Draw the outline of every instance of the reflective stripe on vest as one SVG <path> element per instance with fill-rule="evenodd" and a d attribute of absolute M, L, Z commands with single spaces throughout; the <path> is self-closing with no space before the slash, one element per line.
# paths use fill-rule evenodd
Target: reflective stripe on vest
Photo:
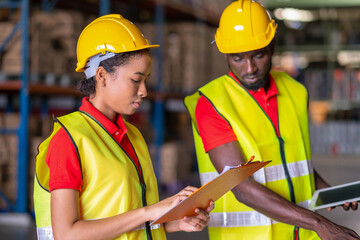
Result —
<path fill-rule="evenodd" d="M 50 226 L 46 227 L 43 227 L 37 228 L 37 239 L 40 240 L 53 240 L 54 238 L 52 232 L 52 227 Z"/>
<path fill-rule="evenodd" d="M 246 212 L 224 212 L 210 213 L 209 227 L 238 227 L 261 226 L 265 226 L 277 223 L 277 221 L 273 220 L 262 214 L 258 212 L 254 211 L 248 211 Z M 308 200 L 297 204 L 298 205 L 305 208 L 309 208 L 310 200 Z"/>
<path fill-rule="evenodd" d="M 37 228 L 37 232 L 38 240 L 53 240 L 54 238 L 52 232 L 52 227 L 50 226 L 46 227 L 43 227 Z M 147 229 L 146 228 L 145 224 L 143 224 L 138 227 L 130 231 L 133 231 L 142 230 Z M 161 224 L 156 224 L 154 225 L 150 226 L 151 230 L 158 229 L 161 227 Z"/>
<path fill-rule="evenodd" d="M 306 88 L 284 72 L 270 72 L 279 91 L 277 96 L 279 127 L 280 136 L 277 135 L 274 125 L 266 114 L 249 92 L 245 89 L 234 79 L 227 75 L 218 78 L 205 85 L 192 95 L 186 97 L 184 101 L 191 117 L 198 164 L 202 185 L 218 175 L 208 155 L 205 151 L 202 140 L 199 135 L 195 111 L 198 100 L 202 95 L 208 100 L 221 117 L 229 123 L 237 138 L 240 149 L 246 160 L 255 155 L 255 160 L 273 160 L 270 164 L 257 172 L 253 175 L 255 180 L 286 199 L 300 205 L 306 206 L 311 197 L 315 187 L 314 176 L 312 167 L 307 114 L 307 102 L 308 98 Z M 295 236 L 295 227 L 284 223 L 272 224 L 276 222 L 263 217 L 245 205 L 237 201 L 233 193 L 229 192 L 216 202 L 212 215 L 214 219 L 219 219 L 220 224 L 209 224 L 209 236 L 210 240 L 229 239 L 235 237 L 239 239 L 288 239 Z M 312 239 L 317 236 L 315 232 L 300 229 L 300 239 Z M 231 229 L 222 230 L 221 226 L 229 225 L 233 218 L 235 222 L 230 224 L 240 225 Z M 256 232 L 253 226 L 260 226 Z M 217 217 L 218 213 L 222 217 Z"/>
<path fill-rule="evenodd" d="M 282 166 L 280 165 L 275 165 L 277 166 L 273 166 L 265 168 L 264 168 L 265 174 L 263 174 L 264 172 L 260 171 L 256 172 L 252 175 L 255 181 L 259 183 L 263 183 L 275 181 L 283 179 L 285 179 L 285 174 Z M 312 162 L 309 160 L 302 160 L 304 161 L 289 163 L 288 165 L 289 173 L 292 178 L 311 174 L 313 171 Z M 215 172 L 209 172 L 205 173 L 200 173 L 200 178 L 202 186 L 203 185 L 219 176 L 219 173 Z"/>
<path fill-rule="evenodd" d="M 143 224 L 138 227 L 130 231 L 134 231 L 146 229 L 146 228 L 145 224 Z M 161 224 L 154 224 L 156 225 L 151 225 L 150 228 L 152 230 L 157 229 L 161 227 Z"/>

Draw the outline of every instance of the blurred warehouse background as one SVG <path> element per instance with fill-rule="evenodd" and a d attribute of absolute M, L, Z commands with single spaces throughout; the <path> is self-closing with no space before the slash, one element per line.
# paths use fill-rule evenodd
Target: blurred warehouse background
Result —
<path fill-rule="evenodd" d="M 140 129 L 149 145 L 162 196 L 173 194 L 188 185 L 199 185 L 190 119 L 183 104 L 184 97 L 209 81 L 227 72 L 228 68 L 216 45 L 212 43 L 221 13 L 231 0 L 47 0 L 30 0 L 8 1 L 0 0 L 0 235 L 8 239 L 35 239 L 35 231 L 33 227 L 33 206 L 32 195 L 34 172 L 34 158 L 37 153 L 37 146 L 50 134 L 52 116 L 59 116 L 75 110 L 80 106 L 82 96 L 73 89 L 77 81 L 83 77 L 81 73 L 75 73 L 77 39 L 82 29 L 99 15 L 118 13 L 131 20 L 138 26 L 151 43 L 161 44 L 161 47 L 152 51 L 152 73 L 148 83 L 149 95 L 139 111 L 128 119 Z M 360 180 L 360 1 L 356 0 L 263 0 L 259 1 L 269 9 L 272 16 L 279 25 L 277 35 L 277 46 L 273 61 L 273 68 L 285 71 L 305 85 L 309 92 L 309 116 L 311 141 L 314 165 L 327 181 L 333 185 Z M 360 211 L 346 215 L 336 209 L 333 213 L 321 213 L 360 232 Z M 168 239 L 195 238 L 206 238 L 206 231 L 191 236 L 171 234 Z M 12 233 L 6 225 L 22 224 L 30 227 L 19 233 Z M 10 218 L 10 214 L 17 216 L 28 216 L 25 221 L 22 217 Z"/>

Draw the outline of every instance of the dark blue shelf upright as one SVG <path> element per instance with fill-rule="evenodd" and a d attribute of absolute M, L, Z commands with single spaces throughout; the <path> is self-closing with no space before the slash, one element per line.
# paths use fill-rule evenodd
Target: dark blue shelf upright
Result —
<path fill-rule="evenodd" d="M 10 0 L 8 1 L 0 1 L 0 8 L 15 9 L 21 9 L 21 18 L 4 42 L 0 43 L 0 52 L 3 51 L 6 46 L 14 36 L 17 31 L 21 31 L 22 51 L 22 69 L 20 78 L 21 80 L 21 87 L 19 93 L 19 102 L 20 124 L 16 129 L 0 128 L 0 134 L 16 134 L 18 137 L 18 156 L 17 179 L 17 194 L 15 203 L 12 203 L 6 195 L 0 190 L 0 198 L 2 198 L 8 206 L 8 210 L 12 212 L 24 213 L 28 212 L 28 178 L 29 144 L 29 130 L 28 126 L 29 124 L 30 104 L 29 81 L 29 11 L 30 13 L 29 4 L 30 0 Z M 99 14 L 102 15 L 109 13 L 110 9 L 110 0 L 100 0 L 99 9 Z M 44 11 L 51 11 L 59 0 L 42 0 L 42 7 Z M 46 109 L 41 112 L 47 111 Z"/>
<path fill-rule="evenodd" d="M 3 198 L 8 205 L 9 210 L 21 213 L 27 212 L 28 178 L 28 148 L 29 144 L 28 133 L 29 105 L 29 89 L 28 85 L 29 73 L 29 25 L 29 0 L 21 0 L 17 1 L 8 1 L 0 2 L 0 8 L 19 9 L 21 10 L 21 18 L 9 35 L 0 46 L 1 52 L 17 31 L 21 30 L 22 52 L 22 70 L 20 78 L 21 78 L 20 99 L 20 123 L 17 129 L 9 129 L 3 128 L 0 132 L 3 134 L 12 134 L 16 133 L 18 136 L 18 149 L 17 188 L 17 193 L 16 202 L 12 203 L 1 191 L 0 197 Z"/>

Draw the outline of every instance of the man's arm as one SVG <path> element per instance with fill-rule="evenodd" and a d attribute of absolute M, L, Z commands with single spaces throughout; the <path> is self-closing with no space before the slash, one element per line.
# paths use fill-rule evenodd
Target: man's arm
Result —
<path fill-rule="evenodd" d="M 320 176 L 318 172 L 314 170 L 314 174 L 315 182 L 316 189 L 320 189 L 330 187 L 330 185 Z"/>
<path fill-rule="evenodd" d="M 330 187 L 330 185 L 315 171 L 314 170 L 315 179 L 316 189 L 320 189 L 328 187 Z M 358 202 L 356 201 L 352 201 L 354 202 L 347 202 L 344 204 L 342 206 L 345 211 L 348 211 L 349 209 L 356 210 L 358 209 Z M 328 212 L 336 207 L 328 207 Z"/>
<path fill-rule="evenodd" d="M 316 213 L 304 208 L 300 207 L 277 194 L 260 184 L 249 178 L 248 178 L 232 190 L 238 201 L 275 220 L 310 230 L 316 231 L 321 239 L 360 239 L 360 237 L 352 230 L 334 223 Z M 208 151 L 211 160 L 218 172 L 221 172 L 226 165 L 234 166 L 246 162 L 236 141 L 232 141 L 212 149 Z"/>

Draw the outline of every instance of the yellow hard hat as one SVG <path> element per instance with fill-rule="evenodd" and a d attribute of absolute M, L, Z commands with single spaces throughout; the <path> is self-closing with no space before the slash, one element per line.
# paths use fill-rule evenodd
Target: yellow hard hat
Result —
<path fill-rule="evenodd" d="M 78 72 L 83 72 L 89 58 L 98 54 L 106 54 L 106 52 L 119 53 L 159 47 L 159 45 L 150 45 L 148 41 L 134 24 L 128 20 L 124 18 L 119 14 L 110 14 L 98 18 L 91 22 L 82 32 L 77 43 L 77 61 L 78 59 L 76 70 Z"/>
<path fill-rule="evenodd" d="M 220 52 L 225 53 L 234 53 L 245 52 L 263 48 L 269 44 L 274 37 L 277 26 L 263 6 L 256 2 L 251 0 L 238 0 L 230 4 L 223 12 L 221 16 L 219 26 L 215 35 L 215 41 Z"/>

